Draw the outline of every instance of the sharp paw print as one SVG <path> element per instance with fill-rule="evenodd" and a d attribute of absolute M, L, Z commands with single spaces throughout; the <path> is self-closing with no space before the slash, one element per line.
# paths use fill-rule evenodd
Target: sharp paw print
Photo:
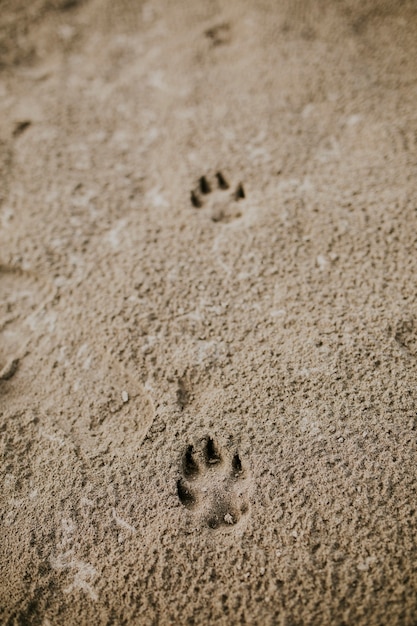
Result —
<path fill-rule="evenodd" d="M 206 176 L 201 176 L 196 186 L 191 192 L 190 197 L 192 206 L 198 209 L 207 206 L 213 222 L 220 222 L 227 223 L 242 216 L 240 208 L 235 204 L 247 197 L 242 183 L 238 184 L 232 193 L 224 194 L 225 191 L 230 190 L 230 186 L 226 178 L 222 172 L 218 171 L 212 179 Z"/>
<path fill-rule="evenodd" d="M 178 497 L 183 506 L 190 510 L 202 523 L 212 529 L 230 527 L 236 525 L 249 509 L 247 493 L 247 473 L 237 452 L 231 457 L 221 451 L 211 437 L 207 437 L 203 442 L 201 447 L 197 450 L 193 445 L 189 445 L 184 452 L 182 460 L 181 472 L 182 476 L 177 480 L 177 491 Z"/>

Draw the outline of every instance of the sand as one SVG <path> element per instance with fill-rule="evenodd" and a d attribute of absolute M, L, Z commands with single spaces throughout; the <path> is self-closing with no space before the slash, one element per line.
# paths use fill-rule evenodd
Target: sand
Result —
<path fill-rule="evenodd" d="M 1 438 L 0 623 L 9 625 L 252 624 L 263 626 L 417 624 L 416 386 L 417 364 L 417 59 L 416 52 L 417 6 L 413 0 L 229 0 L 148 0 L 3 0 L 0 5 L 0 424 Z"/>

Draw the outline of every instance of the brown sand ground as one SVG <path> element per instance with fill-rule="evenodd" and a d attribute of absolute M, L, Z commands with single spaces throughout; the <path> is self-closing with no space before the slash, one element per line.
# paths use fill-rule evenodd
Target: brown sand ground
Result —
<path fill-rule="evenodd" d="M 1 460 L 0 622 L 25 626 L 155 624 L 364 625 L 417 624 L 416 380 L 417 368 L 417 4 L 412 0 L 189 0 L 33 0 L 0 1 L 0 402 Z"/>

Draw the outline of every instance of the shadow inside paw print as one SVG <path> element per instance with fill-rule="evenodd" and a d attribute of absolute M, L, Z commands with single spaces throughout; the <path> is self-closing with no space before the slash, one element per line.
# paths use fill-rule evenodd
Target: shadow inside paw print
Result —
<path fill-rule="evenodd" d="M 201 208 L 207 204 L 210 211 L 212 221 L 217 222 L 229 222 L 242 216 L 240 211 L 235 204 L 246 197 L 245 191 L 242 183 L 239 183 L 232 194 L 224 194 L 224 192 L 230 189 L 230 185 L 224 175 L 219 171 L 212 180 L 205 176 L 200 177 L 198 184 L 191 192 L 190 197 L 192 206 L 196 208 Z M 210 195 L 210 199 L 205 197 Z"/>
<path fill-rule="evenodd" d="M 212 438 L 208 436 L 200 449 L 196 450 L 193 445 L 189 445 L 184 452 L 181 470 L 182 476 L 177 482 L 177 492 L 180 502 L 194 513 L 202 523 L 213 529 L 221 527 L 229 527 L 238 523 L 242 516 L 246 514 L 249 508 L 246 485 L 247 473 L 237 452 L 231 458 L 220 451 Z"/>

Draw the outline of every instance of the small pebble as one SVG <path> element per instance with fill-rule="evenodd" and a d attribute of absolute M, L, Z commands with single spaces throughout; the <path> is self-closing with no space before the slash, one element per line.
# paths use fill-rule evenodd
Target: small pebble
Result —
<path fill-rule="evenodd" d="M 319 269 L 323 269 L 326 267 L 327 263 L 327 261 L 324 255 L 318 255 L 316 261 L 319 268 Z"/>
<path fill-rule="evenodd" d="M 122 399 L 124 403 L 127 403 L 129 399 L 129 397 L 128 392 L 124 390 L 123 392 L 122 390 Z"/>
<path fill-rule="evenodd" d="M 230 513 L 227 513 L 224 517 L 224 521 L 229 524 L 233 524 L 234 523 L 233 518 Z"/>

